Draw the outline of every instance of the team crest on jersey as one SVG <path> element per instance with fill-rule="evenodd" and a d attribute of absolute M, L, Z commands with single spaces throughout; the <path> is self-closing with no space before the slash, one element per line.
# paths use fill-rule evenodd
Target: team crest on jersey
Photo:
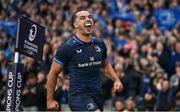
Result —
<path fill-rule="evenodd" d="M 100 47 L 99 46 L 95 46 L 96 53 L 97 52 L 101 52 L 102 51 Z"/>

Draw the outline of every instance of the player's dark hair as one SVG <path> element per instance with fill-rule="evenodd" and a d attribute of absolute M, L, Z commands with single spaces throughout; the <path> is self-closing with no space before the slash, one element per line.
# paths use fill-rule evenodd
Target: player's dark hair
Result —
<path fill-rule="evenodd" d="M 87 9 L 80 7 L 79 7 L 76 12 L 72 15 L 71 22 L 72 27 L 74 28 L 74 23 L 77 17 L 76 14 L 80 11 L 87 11 Z"/>

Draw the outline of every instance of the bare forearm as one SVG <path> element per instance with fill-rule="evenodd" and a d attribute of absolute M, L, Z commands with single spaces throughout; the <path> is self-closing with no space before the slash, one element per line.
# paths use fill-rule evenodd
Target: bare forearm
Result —
<path fill-rule="evenodd" d="M 54 93 L 57 80 L 57 75 L 50 73 L 48 78 L 47 85 L 47 99 L 49 100 L 50 99 L 54 99 Z"/>
<path fill-rule="evenodd" d="M 48 76 L 47 85 L 47 100 L 52 100 L 50 99 L 54 100 L 54 94 L 55 88 L 57 81 L 57 77 L 60 72 L 61 72 L 62 68 L 63 67 L 55 62 L 53 62 L 51 66 L 51 69 Z"/>
<path fill-rule="evenodd" d="M 107 59 L 103 61 L 103 67 L 105 71 L 106 76 L 107 76 L 114 81 L 114 89 L 113 87 L 114 91 L 122 92 L 121 91 L 123 90 L 123 86 L 120 80 L 116 74 L 114 70 L 108 60 Z"/>
<path fill-rule="evenodd" d="M 118 76 L 117 76 L 112 67 L 110 63 L 108 61 L 104 67 L 105 73 L 105 75 L 114 81 L 119 80 Z"/>

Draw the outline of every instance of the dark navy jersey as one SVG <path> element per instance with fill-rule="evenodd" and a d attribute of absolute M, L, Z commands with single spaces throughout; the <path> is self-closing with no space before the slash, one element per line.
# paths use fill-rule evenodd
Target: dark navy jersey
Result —
<path fill-rule="evenodd" d="M 106 47 L 104 43 L 101 39 L 95 37 L 91 37 L 91 42 L 87 43 L 83 42 L 80 40 L 74 35 L 72 38 L 58 48 L 57 52 L 53 60 L 60 64 L 64 66 L 62 67 L 65 68 L 68 73 L 70 77 L 70 92 L 96 92 L 101 91 L 101 84 L 100 79 L 102 63 L 107 56 L 106 51 L 107 51 Z"/>

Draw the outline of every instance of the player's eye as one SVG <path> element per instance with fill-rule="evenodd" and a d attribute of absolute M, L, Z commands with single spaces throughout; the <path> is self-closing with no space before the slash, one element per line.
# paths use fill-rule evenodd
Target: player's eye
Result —
<path fill-rule="evenodd" d="M 84 16 L 80 16 L 80 20 L 83 20 L 87 17 Z"/>
<path fill-rule="evenodd" d="M 89 20 L 90 19 L 93 19 L 92 15 L 88 15 Z"/>

